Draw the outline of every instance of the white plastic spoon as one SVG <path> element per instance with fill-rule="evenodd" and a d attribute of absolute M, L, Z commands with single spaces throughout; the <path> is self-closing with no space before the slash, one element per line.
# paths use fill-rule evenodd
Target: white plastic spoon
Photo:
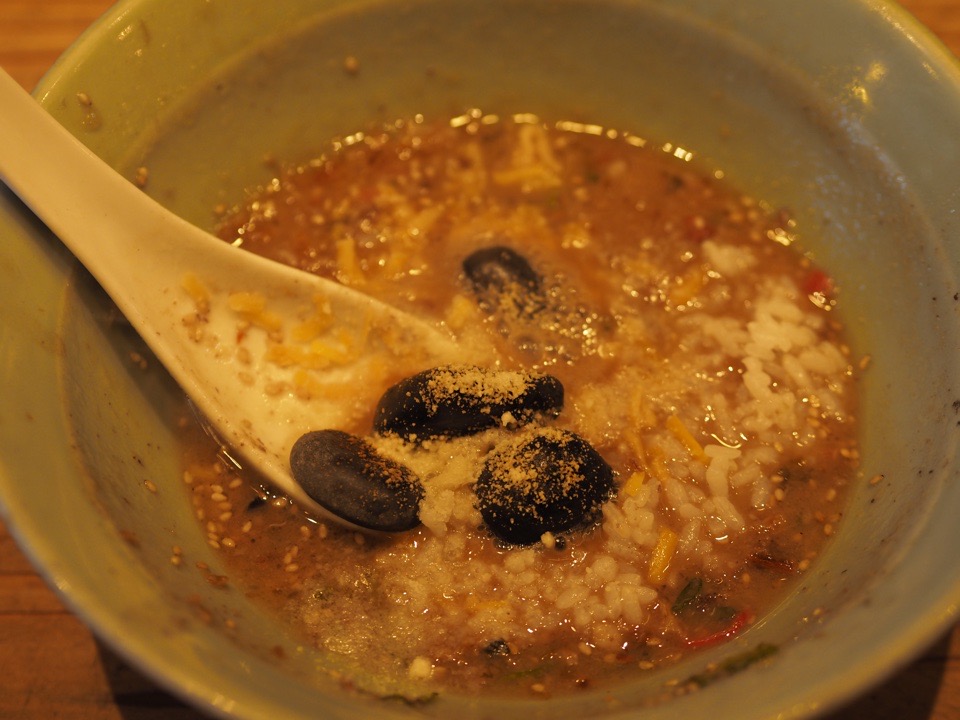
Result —
<path fill-rule="evenodd" d="M 346 418 L 345 399 L 325 399 L 323 392 L 311 394 L 311 382 L 328 387 L 358 381 L 374 362 L 399 362 L 403 356 L 419 355 L 424 365 L 453 360 L 457 355 L 453 340 L 438 328 L 348 287 L 254 255 L 217 239 L 172 214 L 107 165 L 62 127 L 4 72 L 0 71 L 0 177 L 45 223 L 93 275 L 212 426 L 221 441 L 280 490 L 314 512 L 343 523 L 311 499 L 292 478 L 287 461 L 292 444 L 304 431 L 339 426 Z M 302 366 L 282 367 L 266 357 L 280 338 L 286 351 L 320 364 L 318 349 L 333 352 L 330 365 L 304 379 Z M 264 300 L 265 313 L 250 310 L 250 300 Z M 248 309 L 239 313 L 230 306 L 231 301 Z"/>

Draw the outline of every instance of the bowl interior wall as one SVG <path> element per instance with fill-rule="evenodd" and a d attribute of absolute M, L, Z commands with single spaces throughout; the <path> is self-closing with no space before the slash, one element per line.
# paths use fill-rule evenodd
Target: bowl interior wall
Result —
<path fill-rule="evenodd" d="M 922 519 L 942 511 L 945 485 L 954 477 L 957 321 L 955 248 L 944 243 L 952 232 L 928 197 L 934 182 L 915 167 L 912 152 L 877 151 L 874 141 L 898 127 L 881 123 L 847 89 L 846 78 L 811 77 L 809 67 L 785 65 L 776 51 L 770 15 L 790 16 L 789 3 L 744 3 L 725 13 L 699 2 L 489 2 L 311 3 L 286 0 L 264 9 L 244 0 L 233 14 L 215 4 L 149 0 L 108 29 L 122 39 L 93 48 L 45 88 L 46 106 L 103 156 L 128 173 L 147 166 L 150 194 L 202 227 L 212 225 L 214 205 L 236 202 L 244 188 L 268 181 L 273 170 L 263 159 L 305 160 L 322 150 L 329 138 L 416 113 L 443 118 L 475 106 L 492 113 L 534 112 L 546 118 L 580 120 L 642 135 L 655 145 L 682 146 L 705 170 L 721 169 L 736 187 L 798 217 L 801 246 L 836 276 L 854 349 L 874 358 L 863 383 L 864 476 L 884 475 L 882 483 L 857 487 L 839 537 L 796 592 L 737 644 L 615 690 L 624 703 L 653 702 L 668 676 L 694 673 L 710 661 L 763 640 L 783 644 L 796 635 L 811 639 L 767 667 L 682 701 L 689 707 L 737 708 L 743 692 L 753 693 L 757 717 L 780 701 L 768 678 L 786 670 L 817 680 L 808 667 L 828 639 L 840 657 L 856 652 L 838 636 L 852 628 L 879 643 L 864 603 L 896 616 L 907 597 L 880 582 L 903 569 L 903 557 L 933 537 Z M 277 623 L 234 591 L 215 588 L 202 573 L 174 568 L 168 561 L 174 543 L 217 573 L 222 568 L 195 521 L 180 479 L 172 421 L 179 395 L 164 374 L 132 368 L 129 355 L 142 350 L 83 273 L 69 284 L 63 263 L 46 274 L 66 287 L 60 336 L 65 350 L 61 385 L 68 432 L 73 434 L 90 481 L 81 491 L 62 478 L 64 496 L 97 508 L 101 521 L 91 532 L 119 535 L 158 594 L 158 636 L 180 636 L 198 665 L 233 677 L 247 660 L 224 650 L 238 645 L 254 650 L 245 707 L 279 701 L 278 684 L 292 707 L 311 708 L 311 688 L 331 683 L 309 678 L 318 655 L 300 650 Z M 560 700 L 548 710 L 506 704 L 507 711 L 538 715 L 560 708 L 595 716 L 608 706 L 602 694 Z M 75 96 L 81 90 L 92 98 L 100 129 L 91 131 Z M 198 49 L 180 36 L 184 21 L 206 40 Z M 268 16 L 279 37 L 262 40 L 258 29 Z M 441 716 L 450 709 L 442 702 L 416 712 Z M 356 75 L 343 70 L 348 55 L 360 61 Z M 132 101 L 143 85 L 153 88 L 141 104 Z M 237 631 L 228 631 L 222 620 L 241 616 Z M 809 622 L 819 607 L 828 609 L 824 621 Z M 335 700 L 320 706 L 339 717 Z M 883 86 L 870 102 L 883 107 Z M 288 659 L 276 662 L 276 645 Z"/>

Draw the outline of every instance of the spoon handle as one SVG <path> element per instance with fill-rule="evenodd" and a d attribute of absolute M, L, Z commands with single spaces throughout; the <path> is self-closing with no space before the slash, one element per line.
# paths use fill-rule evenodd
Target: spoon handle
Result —
<path fill-rule="evenodd" d="M 64 244 L 94 276 L 136 328 L 142 328 L 141 315 L 145 299 L 135 288 L 149 294 L 151 288 L 171 279 L 162 277 L 165 272 L 182 274 L 184 255 L 196 251 L 195 240 L 200 231 L 158 204 L 131 182 L 115 171 L 63 127 L 6 73 L 0 70 L 0 137 L 5 145 L 0 155 L 0 177 Z"/>

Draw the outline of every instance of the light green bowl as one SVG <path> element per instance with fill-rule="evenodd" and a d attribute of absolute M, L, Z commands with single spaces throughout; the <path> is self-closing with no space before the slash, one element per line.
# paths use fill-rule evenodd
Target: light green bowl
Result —
<path fill-rule="evenodd" d="M 960 425 L 960 325 L 957 278 L 960 259 L 960 75 L 954 60 L 900 8 L 875 0 L 531 0 L 348 2 L 337 0 L 126 0 L 113 9 L 64 56 L 36 91 L 47 109 L 105 159 L 126 172 L 147 164 L 150 193 L 192 221 L 210 226 L 213 206 L 270 177 L 262 158 L 306 159 L 332 136 L 414 112 L 448 115 L 470 107 L 591 121 L 680 146 L 757 198 L 793 209 L 804 231 L 803 246 L 837 276 L 854 345 L 873 359 L 863 387 L 864 473 L 835 542 L 794 593 L 735 642 L 607 691 L 541 701 L 446 697 L 418 708 L 349 695 L 317 668 L 332 661 L 299 643 L 237 588 L 216 588 L 194 566 L 200 561 L 223 573 L 219 556 L 208 547 L 181 485 L 172 414 L 180 395 L 158 369 L 137 370 L 128 358 L 141 344 L 114 316 L 108 300 L 52 237 L 9 194 L 0 194 L 0 349 L 0 487 L 3 515 L 29 555 L 64 598 L 106 642 L 171 691 L 210 713 L 247 718 L 393 716 L 533 718 L 626 716 L 645 705 L 644 718 L 800 718 L 838 706 L 905 664 L 955 622 L 960 594 L 960 479 L 956 455 Z M 782 648 L 773 659 L 695 693 L 660 703 L 665 684 L 763 641 Z M 173 545 L 183 548 L 184 566 L 169 563 Z M 358 58 L 359 74 L 343 72 L 346 56 Z"/>

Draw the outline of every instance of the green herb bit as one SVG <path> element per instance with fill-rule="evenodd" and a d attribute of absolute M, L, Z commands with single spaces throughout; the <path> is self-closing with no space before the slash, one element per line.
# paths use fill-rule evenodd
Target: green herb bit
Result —
<path fill-rule="evenodd" d="M 429 704 L 433 702 L 439 697 L 439 693 L 435 692 L 430 692 L 419 695 L 407 695 L 400 693 L 394 693 L 381 696 L 380 699 L 387 701 L 395 701 L 411 707 L 417 707 Z"/>
<path fill-rule="evenodd" d="M 760 643 L 754 648 L 727 658 L 716 666 L 698 674 L 689 677 L 687 682 L 702 688 L 718 680 L 738 673 L 752 665 L 777 653 L 780 648 L 770 643 Z"/>
<path fill-rule="evenodd" d="M 728 621 L 734 619 L 739 614 L 738 610 L 730 606 L 722 605 L 714 608 L 711 614 L 714 619 L 718 621 Z"/>
<path fill-rule="evenodd" d="M 679 615 L 698 599 L 702 591 L 703 583 L 701 578 L 697 577 L 690 579 L 680 592 L 671 608 L 673 614 Z"/>

